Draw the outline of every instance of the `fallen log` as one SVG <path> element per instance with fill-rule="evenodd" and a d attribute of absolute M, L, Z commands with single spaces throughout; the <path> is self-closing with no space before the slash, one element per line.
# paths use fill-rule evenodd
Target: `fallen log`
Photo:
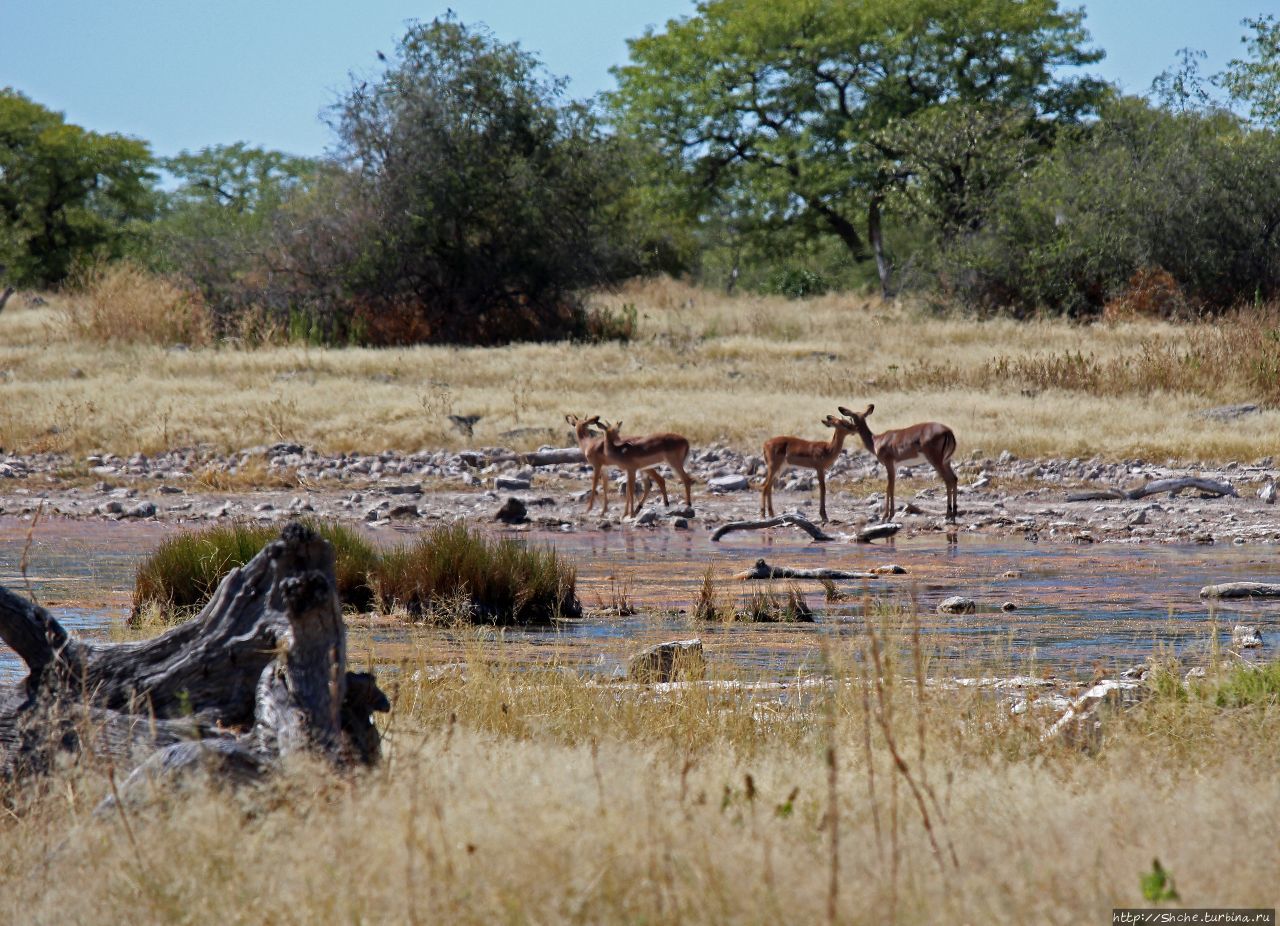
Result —
<path fill-rule="evenodd" d="M 859 530 L 855 536 L 856 541 L 860 543 L 869 543 L 877 539 L 894 536 L 900 529 L 900 524 L 891 522 L 869 525 Z"/>
<path fill-rule="evenodd" d="M 1236 599 L 1243 598 L 1280 598 L 1280 584 L 1241 581 L 1205 586 L 1200 591 L 1200 597 L 1205 598 Z"/>
<path fill-rule="evenodd" d="M 717 542 L 729 532 L 744 530 L 754 530 L 787 525 L 795 525 L 805 531 L 816 541 L 832 541 L 837 538 L 827 534 L 803 516 L 796 514 L 784 514 L 784 515 L 762 520 L 730 522 L 720 526 L 711 536 L 710 541 Z"/>
<path fill-rule="evenodd" d="M 49 771 L 61 753 L 89 752 L 135 770 L 121 791 L 128 794 L 139 781 L 199 767 L 226 774 L 235 781 L 258 777 L 289 755 L 305 751 L 339 765 L 376 763 L 381 744 L 370 714 L 390 707 L 371 674 L 347 672 L 345 630 L 335 590 L 333 547 L 306 527 L 294 523 L 246 565 L 229 572 L 199 616 L 157 637 L 139 642 L 104 644 L 74 638 L 43 608 L 0 587 L 0 636 L 27 664 L 30 675 L 15 685 L 0 687 L 0 778 L 10 779 Z"/>
<path fill-rule="evenodd" d="M 1116 487 L 1097 490 L 1091 490 L 1068 494 L 1066 501 L 1071 502 L 1080 502 L 1106 500 L 1137 500 L 1149 495 L 1167 492 L 1171 495 L 1175 495 L 1187 489 L 1196 489 L 1202 492 L 1220 496 L 1239 497 L 1236 488 L 1229 483 L 1215 481 L 1199 477 L 1180 477 L 1175 478 L 1155 480 L 1137 488 L 1127 490 Z"/>
<path fill-rule="evenodd" d="M 543 466 L 563 464 L 579 464 L 587 462 L 579 447 L 545 450 L 497 454 L 489 457 L 475 452 L 460 453 L 459 457 L 469 465 L 477 467 L 506 462 L 517 462 L 532 466 Z"/>
<path fill-rule="evenodd" d="M 868 579 L 876 578 L 876 574 L 868 572 L 846 571 L 826 568 L 800 569 L 770 566 L 764 559 L 758 559 L 752 568 L 733 576 L 739 580 L 800 579 L 828 579 L 835 580 Z"/>

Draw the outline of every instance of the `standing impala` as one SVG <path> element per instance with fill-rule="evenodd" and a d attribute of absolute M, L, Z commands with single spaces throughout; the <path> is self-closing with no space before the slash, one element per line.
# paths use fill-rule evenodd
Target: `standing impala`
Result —
<path fill-rule="evenodd" d="M 689 441 L 683 436 L 672 433 L 662 433 L 624 439 L 620 438 L 619 433 L 622 422 L 612 425 L 605 421 L 600 424 L 605 429 L 604 444 L 605 459 L 610 464 L 625 469 L 627 477 L 625 517 L 634 516 L 638 507 L 634 501 L 635 477 L 637 471 L 665 461 L 676 473 L 684 484 L 687 505 L 691 506 L 691 493 L 692 479 L 685 470 L 684 464 L 690 451 Z"/>
<path fill-rule="evenodd" d="M 586 511 L 590 511 L 593 506 L 597 491 L 597 483 L 600 483 L 602 497 L 602 512 L 607 512 L 608 496 L 608 481 L 604 471 L 606 461 L 604 451 L 604 436 L 593 434 L 591 427 L 600 425 L 599 416 L 582 419 L 568 413 L 564 418 L 574 429 L 577 441 L 586 461 L 592 468 L 592 483 Z M 644 488 L 638 505 L 643 506 L 649 490 L 650 482 L 656 482 L 663 497 L 664 504 L 669 505 L 665 479 L 653 468 L 644 470 Z"/>
<path fill-rule="evenodd" d="M 867 449 L 885 466 L 887 473 L 887 493 L 884 517 L 887 522 L 893 518 L 896 468 L 901 465 L 911 465 L 926 461 L 932 465 L 946 485 L 947 497 L 946 521 L 955 522 L 958 514 L 957 491 L 957 476 L 949 463 L 956 449 L 956 440 L 951 428 L 937 422 L 926 422 L 874 435 L 864 420 L 874 411 L 874 404 L 869 404 L 864 413 L 858 414 L 844 407 L 838 409 L 856 429 Z"/>
<path fill-rule="evenodd" d="M 769 439 L 762 447 L 767 470 L 761 496 L 761 516 L 773 516 L 772 494 L 775 477 L 784 465 L 793 465 L 816 470 L 820 494 L 820 518 L 824 524 L 828 520 L 825 505 L 825 473 L 840 454 L 846 436 L 855 433 L 855 427 L 851 422 L 829 415 L 822 422 L 835 430 L 829 442 L 809 440 L 793 436 L 779 436 Z"/>

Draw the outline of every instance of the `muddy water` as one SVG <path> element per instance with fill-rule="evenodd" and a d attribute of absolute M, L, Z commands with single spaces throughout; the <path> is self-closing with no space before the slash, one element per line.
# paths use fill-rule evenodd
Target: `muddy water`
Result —
<path fill-rule="evenodd" d="M 629 615 L 598 614 L 549 628 L 466 631 L 406 627 L 393 621 L 356 622 L 351 649 L 356 662 L 441 664 L 463 659 L 471 649 L 518 664 L 558 662 L 606 674 L 618 673 L 628 654 L 644 643 L 699 635 L 710 658 L 727 669 L 778 677 L 821 669 L 825 655 L 862 632 L 867 612 L 905 637 L 917 620 L 932 674 L 962 672 L 983 665 L 1077 677 L 1127 667 L 1155 651 L 1193 655 L 1208 648 L 1215 631 L 1225 641 L 1237 619 L 1260 624 L 1265 637 L 1280 621 L 1280 603 L 1223 603 L 1211 610 L 1197 595 L 1205 584 L 1238 580 L 1277 581 L 1280 571 L 1273 549 L 1247 546 L 1166 546 L 1032 544 L 1023 540 L 961 535 L 955 544 L 938 534 L 876 545 L 816 544 L 793 534 L 736 534 L 714 545 L 705 532 L 626 530 L 531 534 L 530 540 L 552 544 L 579 566 L 579 595 L 589 611 L 625 603 L 637 612 Z M 29 523 L 0 517 L 0 584 L 18 591 L 26 587 L 70 629 L 99 639 L 126 616 L 135 565 L 172 528 L 152 523 L 42 521 L 30 539 L 25 581 L 20 569 Z M 741 602 L 766 586 L 784 596 L 793 583 L 818 616 L 812 625 L 744 624 L 695 625 L 687 616 L 710 566 L 721 602 Z M 761 557 L 776 566 L 861 570 L 896 562 L 907 574 L 836 583 L 846 600 L 828 603 L 818 582 L 743 583 L 731 578 Z M 977 600 L 979 611 L 971 615 L 939 615 L 935 606 L 956 593 Z M 0 679 L 23 674 L 21 662 L 0 646 Z M 371 535 L 388 542 L 407 539 L 398 533 Z M 999 610 L 1006 600 L 1018 607 L 1010 613 Z"/>

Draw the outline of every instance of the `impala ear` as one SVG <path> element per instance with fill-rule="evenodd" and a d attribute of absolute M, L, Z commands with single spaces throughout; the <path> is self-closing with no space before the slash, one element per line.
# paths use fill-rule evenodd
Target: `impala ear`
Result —
<path fill-rule="evenodd" d="M 617 423 L 613 428 L 613 430 L 620 432 L 621 428 L 624 422 L 620 419 Z"/>
<path fill-rule="evenodd" d="M 843 406 L 838 406 L 838 410 L 840 414 L 848 418 L 853 418 L 856 414 L 849 409 Z"/>
<path fill-rule="evenodd" d="M 576 426 L 578 420 L 577 416 L 570 414 L 566 414 L 565 417 L 566 422 L 572 426 Z"/>
<path fill-rule="evenodd" d="M 864 412 L 862 417 L 865 418 L 870 416 L 874 409 L 874 404 L 869 404 Z"/>

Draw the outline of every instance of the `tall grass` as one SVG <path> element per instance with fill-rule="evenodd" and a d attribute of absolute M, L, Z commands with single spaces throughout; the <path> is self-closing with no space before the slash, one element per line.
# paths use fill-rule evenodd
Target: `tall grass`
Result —
<path fill-rule="evenodd" d="M 344 606 L 363 612 L 376 605 L 382 612 L 404 611 L 419 617 L 445 616 L 489 623 L 540 623 L 558 616 L 578 616 L 581 608 L 576 596 L 576 569 L 551 549 L 528 545 L 511 538 L 491 539 L 461 523 L 436 527 L 413 543 L 380 551 L 352 529 L 333 522 L 307 522 L 334 546 L 337 592 Z M 168 538 L 137 569 L 133 601 L 135 621 L 148 609 L 158 609 L 172 619 L 184 618 L 207 602 L 225 573 L 247 562 L 280 534 L 278 526 L 238 525 L 213 527 Z"/>
<path fill-rule="evenodd" d="M 439 606 L 450 609 L 462 598 L 470 619 L 490 623 L 538 623 L 556 616 L 579 616 L 581 609 L 576 594 L 576 569 L 551 547 L 532 546 L 510 537 L 487 539 L 461 522 L 435 527 L 412 544 L 387 550 L 380 555 L 372 580 L 384 608 L 403 608 L 416 615 L 428 615 Z"/>
<path fill-rule="evenodd" d="M 200 294 L 167 278 L 156 275 L 126 261 L 96 266 L 80 276 L 73 296 L 62 303 L 61 310 L 68 328 L 77 336 L 92 342 L 100 343 L 205 346 L 212 340 L 212 324 Z"/>
<path fill-rule="evenodd" d="M 1093 754 L 1039 741 L 1039 721 L 983 693 L 926 687 L 916 673 L 923 660 L 899 657 L 874 624 L 857 637 L 831 644 L 829 684 L 802 690 L 745 692 L 712 679 L 660 688 L 600 683 L 554 667 L 540 672 L 471 658 L 453 672 L 433 673 L 412 657 L 402 665 L 381 768 L 341 781 L 307 764 L 294 764 L 266 787 L 234 793 L 199 785 L 126 811 L 127 816 L 94 817 L 89 811 L 109 789 L 110 770 L 90 758 L 34 785 L 6 790 L 0 822 L 0 914 L 14 922 L 329 922 L 764 923 L 1106 922 L 1113 907 L 1144 906 L 1143 882 L 1157 856 L 1187 904 L 1272 907 L 1280 898 L 1274 876 L 1274 834 L 1280 822 L 1276 711 L 1262 702 L 1219 708 L 1211 679 L 1204 697 L 1149 696 L 1143 705 L 1107 719 L 1108 735 Z"/>

